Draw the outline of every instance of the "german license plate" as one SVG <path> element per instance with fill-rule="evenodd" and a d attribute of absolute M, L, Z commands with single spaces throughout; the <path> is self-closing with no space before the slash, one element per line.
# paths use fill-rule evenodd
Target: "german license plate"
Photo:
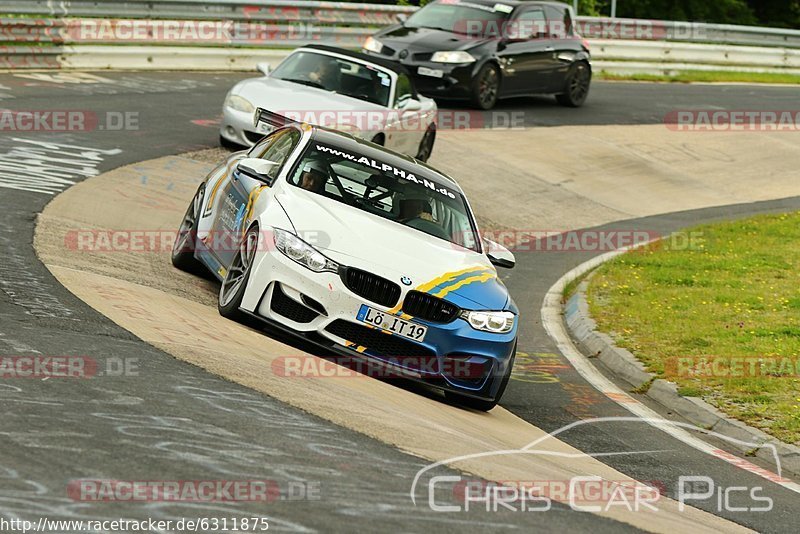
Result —
<path fill-rule="evenodd" d="M 393 315 L 377 310 L 366 305 L 362 305 L 356 317 L 357 320 L 376 327 L 415 341 L 423 341 L 427 331 L 427 327 L 410 322 Z"/>
<path fill-rule="evenodd" d="M 443 70 L 437 69 L 433 69 L 421 66 L 418 69 L 418 73 L 421 75 L 433 77 L 438 78 L 442 78 L 444 74 Z"/>
<path fill-rule="evenodd" d="M 265 135 L 270 133 L 274 130 L 274 126 L 268 123 L 264 122 L 259 122 L 257 126 L 257 132 Z"/>

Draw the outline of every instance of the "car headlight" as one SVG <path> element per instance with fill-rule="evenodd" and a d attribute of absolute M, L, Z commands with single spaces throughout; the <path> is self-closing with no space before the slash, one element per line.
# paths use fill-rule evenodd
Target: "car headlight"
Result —
<path fill-rule="evenodd" d="M 432 54 L 431 62 L 442 63 L 471 63 L 476 61 L 476 58 L 467 52 L 463 51 L 439 51 Z"/>
<path fill-rule="evenodd" d="M 225 101 L 224 106 L 235 110 L 247 113 L 252 113 L 256 110 L 253 104 L 243 97 L 238 95 L 229 94 Z"/>
<path fill-rule="evenodd" d="M 365 41 L 362 47 L 364 50 L 376 53 L 381 53 L 383 46 L 381 42 L 374 38 L 370 36 Z"/>
<path fill-rule="evenodd" d="M 296 262 L 315 272 L 337 272 L 339 268 L 338 264 L 330 259 L 295 235 L 287 231 L 275 228 L 273 231 L 274 242 L 277 249 L 286 256 Z"/>
<path fill-rule="evenodd" d="M 513 313 L 506 311 L 472 311 L 466 310 L 461 313 L 461 318 L 468 322 L 474 329 L 484 331 L 495 333 L 505 333 L 509 332 L 513 329 L 516 317 Z"/>

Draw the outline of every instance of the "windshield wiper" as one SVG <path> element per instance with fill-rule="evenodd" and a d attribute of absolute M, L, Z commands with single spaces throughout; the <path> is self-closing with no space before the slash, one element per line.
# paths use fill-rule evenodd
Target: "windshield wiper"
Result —
<path fill-rule="evenodd" d="M 457 30 L 454 28 L 449 28 L 434 26 L 427 26 L 423 25 L 421 26 L 408 26 L 406 27 L 413 28 L 420 28 L 431 29 L 453 33 L 464 34 L 467 32 L 462 32 Z"/>
<path fill-rule="evenodd" d="M 323 85 L 313 81 L 309 80 L 298 79 L 292 78 L 279 78 L 284 81 L 285 81 L 304 85 L 321 89 L 326 89 Z"/>

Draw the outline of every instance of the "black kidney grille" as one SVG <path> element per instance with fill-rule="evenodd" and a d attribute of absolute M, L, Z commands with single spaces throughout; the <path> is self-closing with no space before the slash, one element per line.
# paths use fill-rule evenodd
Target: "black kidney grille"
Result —
<path fill-rule="evenodd" d="M 340 275 L 343 281 L 348 288 L 356 294 L 366 299 L 386 307 L 392 307 L 396 305 L 399 299 L 401 292 L 399 285 L 386 279 L 365 271 L 347 266 Z"/>
<path fill-rule="evenodd" d="M 389 360 L 404 367 L 430 373 L 437 373 L 439 369 L 436 354 L 431 350 L 422 345 L 406 340 L 398 336 L 383 333 L 379 330 L 341 319 L 337 319 L 327 326 L 326 330 L 336 336 L 365 347 L 378 358 Z"/>
<path fill-rule="evenodd" d="M 460 310 L 457 306 L 442 299 L 419 291 L 413 290 L 407 293 L 403 303 L 403 312 L 418 318 L 433 322 L 443 323 L 447 323 L 455 319 L 459 315 Z"/>

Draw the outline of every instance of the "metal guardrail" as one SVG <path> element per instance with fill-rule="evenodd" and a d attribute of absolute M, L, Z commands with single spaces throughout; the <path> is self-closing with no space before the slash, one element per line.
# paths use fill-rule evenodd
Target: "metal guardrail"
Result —
<path fill-rule="evenodd" d="M 61 68 L 60 58 L 63 51 L 62 47 L 52 46 L 47 47 L 25 46 L 0 46 L 0 69 L 57 69 Z"/>
<path fill-rule="evenodd" d="M 730 45 L 770 46 L 794 48 L 800 48 L 800 30 L 774 28 L 671 21 L 577 17 L 577 27 L 580 34 L 588 39 L 605 39 L 643 41 L 672 41 L 688 43 Z"/>
<path fill-rule="evenodd" d="M 0 42 L 19 44 L 26 43 L 39 43 L 43 42 L 52 43 L 57 43 L 61 42 L 61 36 L 64 25 L 63 19 L 37 19 L 0 17 Z"/>
<path fill-rule="evenodd" d="M 298 23 L 322 26 L 344 26 L 372 28 L 395 23 L 397 14 L 410 14 L 418 8 L 412 6 L 296 0 L 78 0 L 63 1 L 42 0 L 3 0 L 2 9 L 7 13 L 63 18 L 76 17 L 197 20 L 242 21 L 288 24 Z M 800 48 L 800 30 L 671 21 L 577 17 L 577 27 L 584 37 L 602 39 L 675 41 L 684 42 Z"/>
<path fill-rule="evenodd" d="M 46 0 L 4 0 L 2 7 L 9 13 L 58 17 L 98 17 L 203 20 L 243 20 L 284 23 L 291 22 L 303 22 L 319 24 L 343 24 L 383 26 L 396 22 L 396 15 L 402 13 L 408 14 L 416 11 L 417 7 L 361 3 L 330 2 L 295 0 L 248 0 L 121 0 L 72 0 L 65 2 Z"/>
<path fill-rule="evenodd" d="M 287 49 L 311 42 L 328 43 L 355 49 L 379 27 L 395 23 L 399 14 L 410 14 L 418 8 L 408 6 L 295 0 L 76 0 L 64 1 L 42 0 L 3 0 L 0 9 L 25 17 L 16 17 L 0 13 L 0 41 L 10 46 L 0 48 L 0 68 L 44 68 L 58 64 L 59 46 L 68 46 L 67 54 L 79 54 L 99 49 L 96 45 L 123 48 L 117 45 L 188 47 L 242 47 Z M 631 67 L 652 64 L 651 72 L 670 68 L 671 64 L 703 69 L 719 65 L 734 68 L 738 65 L 750 69 L 787 71 L 796 68 L 796 49 L 800 49 L 800 31 L 795 30 L 667 21 L 578 17 L 576 23 L 579 32 L 593 43 L 593 55 L 602 61 L 606 59 L 616 64 L 628 61 Z M 747 51 L 731 45 L 747 45 L 760 47 Z M 735 58 L 747 58 L 739 64 Z M 104 51 L 105 58 L 114 51 Z M 132 50 L 123 52 L 129 58 Z"/>

